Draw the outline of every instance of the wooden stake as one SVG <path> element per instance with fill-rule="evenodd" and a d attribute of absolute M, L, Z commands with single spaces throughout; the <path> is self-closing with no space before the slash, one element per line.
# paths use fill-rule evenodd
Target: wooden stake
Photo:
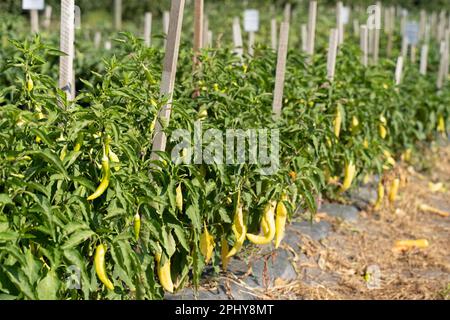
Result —
<path fill-rule="evenodd" d="M 34 33 L 39 33 L 39 17 L 38 10 L 30 10 L 30 15 L 31 31 L 34 35 Z"/>
<path fill-rule="evenodd" d="M 379 56 L 379 52 L 380 34 L 380 29 L 375 29 L 374 32 L 374 37 L 373 42 L 374 40 L 373 49 L 373 62 L 374 64 L 378 64 Z"/>
<path fill-rule="evenodd" d="M 114 26 L 116 31 L 120 31 L 122 28 L 122 0 L 114 0 Z"/>
<path fill-rule="evenodd" d="M 301 32 L 302 50 L 303 52 L 308 53 L 308 31 L 307 26 L 306 24 L 302 24 L 301 27 Z"/>
<path fill-rule="evenodd" d="M 275 18 L 274 18 L 272 19 L 271 20 L 271 46 L 273 50 L 276 50 L 277 48 L 277 31 L 278 33 L 277 26 L 277 22 Z"/>
<path fill-rule="evenodd" d="M 243 55 L 243 44 L 241 26 L 239 17 L 235 17 L 233 21 L 233 37 L 234 47 L 234 51 L 238 56 L 242 57 Z"/>
<path fill-rule="evenodd" d="M 274 92 L 273 107 L 273 113 L 277 116 L 281 115 L 283 95 L 284 89 L 285 73 L 287 56 L 289 35 L 289 23 L 285 22 L 281 23 L 280 32 L 276 73 L 275 86 Z"/>
<path fill-rule="evenodd" d="M 419 30 L 419 40 L 423 40 L 425 36 L 425 32 L 427 16 L 426 11 L 422 9 L 420 12 Z"/>
<path fill-rule="evenodd" d="M 360 29 L 361 31 L 361 39 L 362 59 L 362 63 L 366 68 L 368 65 L 368 39 L 368 29 L 366 25 L 362 25 Z"/>
<path fill-rule="evenodd" d="M 360 35 L 360 24 L 358 19 L 353 19 L 353 27 L 354 35 L 357 37 L 361 36 Z"/>
<path fill-rule="evenodd" d="M 308 53 L 310 56 L 312 61 L 312 56 L 314 55 L 315 47 L 315 32 L 316 26 L 317 6 L 317 1 L 310 1 L 309 8 L 308 29 Z"/>
<path fill-rule="evenodd" d="M 428 57 L 428 45 L 426 44 L 425 43 L 422 47 L 421 51 L 420 66 L 420 74 L 425 75 L 426 75 L 427 71 Z"/>
<path fill-rule="evenodd" d="M 156 152 L 165 151 L 167 139 L 164 129 L 169 123 L 171 113 L 173 96 L 179 51 L 181 31 L 184 11 L 185 0 L 172 0 L 170 15 L 170 19 L 164 63 L 161 83 L 160 94 L 161 98 L 167 98 L 167 104 L 162 107 L 158 114 L 158 121 L 156 121 L 152 150 L 151 159 L 156 160 L 160 158 Z"/>
<path fill-rule="evenodd" d="M 335 74 L 336 59 L 339 40 L 339 31 L 336 29 L 331 29 L 329 39 L 328 53 L 327 62 L 327 77 L 331 83 L 333 81 Z"/>
<path fill-rule="evenodd" d="M 203 31 L 203 38 L 202 43 L 203 47 L 210 47 L 209 38 L 208 40 L 209 25 L 209 21 L 208 17 L 205 16 L 204 18 Z"/>
<path fill-rule="evenodd" d="M 163 30 L 165 38 L 164 39 L 164 48 L 165 48 L 167 44 L 167 40 L 169 28 L 170 18 L 170 14 L 168 11 L 164 11 L 163 16 Z"/>
<path fill-rule="evenodd" d="M 395 84 L 398 85 L 401 83 L 401 80 L 403 68 L 403 57 L 401 56 L 399 56 L 397 60 L 396 68 L 395 73 Z"/>
<path fill-rule="evenodd" d="M 94 46 L 96 49 L 100 48 L 101 41 L 102 37 L 101 33 L 98 30 L 96 33 L 95 31 L 94 40 Z"/>
<path fill-rule="evenodd" d="M 44 16 L 44 20 L 43 24 L 44 28 L 48 30 L 49 29 L 51 24 L 52 8 L 51 6 L 47 5 L 45 8 Z"/>
<path fill-rule="evenodd" d="M 74 77 L 73 70 L 74 48 L 74 37 L 75 5 L 74 0 L 61 0 L 61 17 L 60 40 L 60 51 L 64 52 L 66 55 L 60 57 L 59 78 L 59 87 L 66 92 L 68 100 L 74 100 L 74 86 L 73 81 Z"/>
<path fill-rule="evenodd" d="M 368 28 L 368 53 L 369 55 L 373 55 L 374 47 L 374 28 Z"/>
<path fill-rule="evenodd" d="M 204 0 L 195 0 L 195 6 L 194 27 L 194 52 L 197 54 L 203 47 L 203 33 L 204 11 Z"/>
<path fill-rule="evenodd" d="M 405 33 L 403 33 L 402 36 L 402 41 L 401 54 L 404 60 L 405 59 L 406 59 L 408 52 L 408 47 L 409 45 L 408 40 Z"/>
<path fill-rule="evenodd" d="M 344 39 L 344 25 L 342 19 L 342 11 L 343 5 L 342 1 L 338 1 L 336 7 L 336 21 L 338 33 L 338 45 L 340 45 L 343 43 Z"/>
<path fill-rule="evenodd" d="M 255 33 L 251 31 L 248 34 L 248 54 L 251 56 L 255 55 L 254 54 L 255 35 Z"/>
<path fill-rule="evenodd" d="M 152 15 L 150 12 L 146 12 L 145 14 L 144 29 L 144 42 L 147 47 L 149 47 L 151 46 L 151 42 L 152 24 Z"/>
<path fill-rule="evenodd" d="M 290 23 L 291 17 L 291 5 L 292 4 L 288 3 L 285 5 L 284 12 L 284 22 L 286 22 Z"/>
<path fill-rule="evenodd" d="M 411 45 L 411 53 L 410 60 L 412 64 L 415 64 L 416 60 L 416 51 L 417 49 L 415 45 Z"/>

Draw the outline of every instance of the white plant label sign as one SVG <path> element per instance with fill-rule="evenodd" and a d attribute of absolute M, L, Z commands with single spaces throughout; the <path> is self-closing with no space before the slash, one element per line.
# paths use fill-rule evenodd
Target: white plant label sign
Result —
<path fill-rule="evenodd" d="M 244 30 L 247 32 L 257 32 L 259 29 L 259 10 L 249 9 L 244 11 Z"/>
<path fill-rule="evenodd" d="M 350 17 L 350 8 L 348 7 L 342 6 L 341 9 L 341 18 L 342 24 L 347 25 L 349 23 Z"/>
<path fill-rule="evenodd" d="M 419 38 L 419 27 L 418 23 L 414 22 L 407 22 L 405 26 L 405 35 L 409 44 L 414 46 L 418 44 Z"/>
<path fill-rule="evenodd" d="M 43 0 L 22 0 L 22 9 L 25 10 L 44 10 L 45 6 L 45 1 Z"/>

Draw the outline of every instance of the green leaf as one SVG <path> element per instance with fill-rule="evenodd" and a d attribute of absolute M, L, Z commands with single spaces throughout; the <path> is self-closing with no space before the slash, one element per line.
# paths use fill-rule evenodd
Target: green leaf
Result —
<path fill-rule="evenodd" d="M 77 232 L 70 237 L 64 244 L 62 247 L 63 251 L 64 250 L 72 248 L 85 241 L 94 235 L 96 234 L 93 231 L 89 230 L 83 230 L 78 232 Z"/>
<path fill-rule="evenodd" d="M 197 231 L 197 232 L 201 232 L 202 224 L 201 225 L 200 211 L 198 205 L 191 205 L 187 208 L 186 213 L 187 217 L 188 216 L 191 221 L 193 226 Z"/>
<path fill-rule="evenodd" d="M 45 161 L 52 165 L 67 179 L 69 179 L 69 176 L 60 159 L 57 155 L 48 149 L 47 149 L 43 151 L 30 151 L 26 153 L 29 155 L 36 156 L 41 158 Z"/>
<path fill-rule="evenodd" d="M 12 205 L 14 204 L 11 198 L 8 194 L 2 193 L 0 195 L 0 205 L 10 205 L 8 204 Z"/>
<path fill-rule="evenodd" d="M 38 297 L 41 300 L 56 300 L 57 298 L 57 294 L 60 286 L 60 282 L 57 276 L 53 270 L 52 270 L 47 273 L 47 274 L 42 280 L 38 282 L 36 289 Z"/>

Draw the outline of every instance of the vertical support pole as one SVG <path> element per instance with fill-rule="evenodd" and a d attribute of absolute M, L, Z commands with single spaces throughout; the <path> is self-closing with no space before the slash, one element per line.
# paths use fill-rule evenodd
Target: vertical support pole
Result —
<path fill-rule="evenodd" d="M 185 0 L 172 0 L 170 15 L 170 23 L 168 33 L 166 50 L 165 55 L 161 82 L 160 95 L 163 98 L 168 98 L 167 102 L 158 113 L 158 121 L 156 121 L 151 157 L 152 160 L 158 160 L 159 156 L 157 152 L 165 151 L 166 147 L 167 139 L 164 129 L 169 123 L 171 113 L 173 96 L 179 51 Z"/>
<path fill-rule="evenodd" d="M 366 68 L 368 65 L 368 29 L 366 25 L 362 25 L 360 29 L 361 31 L 361 39 L 362 59 L 362 63 Z"/>
<path fill-rule="evenodd" d="M 194 51 L 197 55 L 202 48 L 203 46 L 203 33 L 204 11 L 204 0 L 195 0 L 195 5 L 194 26 Z"/>
<path fill-rule="evenodd" d="M 45 8 L 44 16 L 44 20 L 43 24 L 45 29 L 47 30 L 49 29 L 51 24 L 52 8 L 51 6 L 47 5 Z"/>
<path fill-rule="evenodd" d="M 310 56 L 311 62 L 313 57 L 315 49 L 315 31 L 316 27 L 317 7 L 317 1 L 310 1 L 309 8 L 308 29 L 308 53 Z"/>
<path fill-rule="evenodd" d="M 428 55 L 428 44 L 424 44 L 422 47 L 421 51 L 420 66 L 420 74 L 425 75 L 427 74 Z"/>
<path fill-rule="evenodd" d="M 277 22 L 275 18 L 274 18 L 272 19 L 271 20 L 271 46 L 273 50 L 276 50 L 277 48 L 277 31 L 278 33 L 277 26 Z"/>
<path fill-rule="evenodd" d="M 102 36 L 101 32 L 97 31 L 96 30 L 94 37 L 94 46 L 96 49 L 100 48 L 101 40 L 102 40 Z"/>
<path fill-rule="evenodd" d="M 403 57 L 401 56 L 399 56 L 397 60 L 396 68 L 395 73 L 395 84 L 398 85 L 401 83 L 401 79 L 403 70 Z"/>
<path fill-rule="evenodd" d="M 66 55 L 60 57 L 59 80 L 59 87 L 67 93 L 68 100 L 74 100 L 74 86 L 73 81 L 74 77 L 73 72 L 74 46 L 74 39 L 75 5 L 74 0 L 61 0 L 61 17 L 60 40 L 60 51 L 64 52 Z"/>
<path fill-rule="evenodd" d="M 355 36 L 358 37 L 360 36 L 360 27 L 359 20 L 357 19 L 353 19 L 353 31 Z"/>
<path fill-rule="evenodd" d="M 146 47 L 150 47 L 151 45 L 152 24 L 152 13 L 148 12 L 145 13 L 144 30 L 144 42 Z"/>
<path fill-rule="evenodd" d="M 281 114 L 283 98 L 285 77 L 286 64 L 288 48 L 289 32 L 289 22 L 281 22 L 279 42 L 277 62 L 276 73 L 274 94 L 273 103 L 273 112 L 275 116 L 280 116 Z"/>
<path fill-rule="evenodd" d="M 202 32 L 203 38 L 202 43 L 203 47 L 209 47 L 210 45 L 208 37 L 209 27 L 209 20 L 207 16 L 205 16 L 204 19 L 203 30 L 203 34 Z"/>
<path fill-rule="evenodd" d="M 248 34 L 248 54 L 251 56 L 255 55 L 254 54 L 255 35 L 256 34 L 252 31 L 250 31 Z"/>
<path fill-rule="evenodd" d="M 30 10 L 30 19 L 31 29 L 31 33 L 36 34 L 34 33 L 39 33 L 39 17 L 38 10 Z"/>
<path fill-rule="evenodd" d="M 241 26 L 239 17 L 235 17 L 233 21 L 233 37 L 234 47 L 234 51 L 238 56 L 242 57 L 243 55 L 243 44 Z"/>
<path fill-rule="evenodd" d="M 335 74 L 336 59 L 339 40 L 339 31 L 336 29 L 331 29 L 329 39 L 329 43 L 327 61 L 327 77 L 331 83 L 333 81 Z"/>
<path fill-rule="evenodd" d="M 167 40 L 169 28 L 170 18 L 170 14 L 168 11 L 164 11 L 163 16 L 163 24 L 164 40 L 164 48 L 165 48 L 167 44 Z"/>
<path fill-rule="evenodd" d="M 301 32 L 302 50 L 303 52 L 308 53 L 308 29 L 306 24 L 302 24 L 301 27 Z"/>
<path fill-rule="evenodd" d="M 114 0 L 114 27 L 116 31 L 120 31 L 122 28 L 122 0 Z"/>
<path fill-rule="evenodd" d="M 336 7 L 336 21 L 339 38 L 338 43 L 340 45 L 343 43 L 344 39 L 344 26 L 343 22 L 342 17 L 343 4 L 342 1 L 338 1 Z"/>

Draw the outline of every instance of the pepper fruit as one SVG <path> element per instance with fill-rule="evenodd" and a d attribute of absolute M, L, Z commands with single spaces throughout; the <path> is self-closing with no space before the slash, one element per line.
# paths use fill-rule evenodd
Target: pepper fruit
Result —
<path fill-rule="evenodd" d="M 379 210 L 381 207 L 384 197 L 384 186 L 382 182 L 381 181 L 378 183 L 377 194 L 377 200 L 374 207 L 374 210 Z"/>
<path fill-rule="evenodd" d="M 341 108 L 337 108 L 336 117 L 335 115 L 334 124 L 334 133 L 337 138 L 339 138 L 340 134 L 342 119 L 342 115 L 340 109 Z"/>
<path fill-rule="evenodd" d="M 74 150 L 72 151 L 76 152 L 80 151 L 81 147 L 83 143 L 83 139 L 84 137 L 83 133 L 80 132 L 77 137 L 76 142 L 74 148 Z"/>
<path fill-rule="evenodd" d="M 212 257 L 212 255 L 214 247 L 214 240 L 213 236 L 209 233 L 206 226 L 206 222 L 204 222 L 204 231 L 201 236 L 200 239 L 200 250 L 202 254 L 205 258 L 205 263 L 208 264 Z"/>
<path fill-rule="evenodd" d="M 398 240 L 395 242 L 393 250 L 396 251 L 403 251 L 414 248 L 415 247 L 421 249 L 427 248 L 429 245 L 429 243 L 427 239 L 418 239 L 416 240 Z"/>
<path fill-rule="evenodd" d="M 341 194 L 349 189 L 356 174 L 356 168 L 354 164 L 353 164 L 351 160 L 350 162 L 346 164 L 345 168 L 345 172 L 344 181 L 340 189 Z"/>
<path fill-rule="evenodd" d="M 395 202 L 397 195 L 399 187 L 400 179 L 396 178 L 392 181 L 391 186 L 389 192 L 388 198 L 390 203 L 391 203 Z"/>
<path fill-rule="evenodd" d="M 221 241 L 221 250 L 222 268 L 224 272 L 226 272 L 229 261 L 230 258 L 228 256 L 229 252 L 229 248 L 228 243 L 225 237 L 223 237 Z"/>
<path fill-rule="evenodd" d="M 165 265 L 161 265 L 161 253 L 157 253 L 155 256 L 157 263 L 157 272 L 160 282 L 161 286 L 167 291 L 172 294 L 174 290 L 174 287 L 171 276 L 171 266 L 170 259 L 167 259 L 164 264 Z"/>
<path fill-rule="evenodd" d="M 29 77 L 28 76 L 27 85 L 27 91 L 30 92 L 33 90 L 34 86 L 33 80 Z"/>
<path fill-rule="evenodd" d="M 103 176 L 101 181 L 95 192 L 87 198 L 88 201 L 97 199 L 99 197 L 105 192 L 108 187 L 110 180 L 110 164 L 108 155 L 109 153 L 109 147 L 108 142 L 105 142 L 105 144 L 103 148 L 102 167 Z"/>
<path fill-rule="evenodd" d="M 105 258 L 106 250 L 104 245 L 102 244 L 101 244 L 97 246 L 94 259 L 94 263 L 96 272 L 99 279 L 109 290 L 113 290 L 114 286 L 107 276 L 105 268 Z"/>
<path fill-rule="evenodd" d="M 138 241 L 139 239 L 140 232 L 141 226 L 141 219 L 139 213 L 136 213 L 135 217 L 134 215 L 134 230 L 135 240 Z"/>
<path fill-rule="evenodd" d="M 438 119 L 438 123 L 437 130 L 439 132 L 444 136 L 445 136 L 445 131 L 446 131 L 445 127 L 445 123 L 444 118 L 442 115 L 439 115 Z"/>
<path fill-rule="evenodd" d="M 228 258 L 229 258 L 235 255 L 241 248 L 246 238 L 247 228 L 244 224 L 243 219 L 243 209 L 241 205 L 239 205 L 235 213 L 233 227 L 232 225 L 232 229 L 236 238 L 236 241 L 232 249 L 228 252 L 227 257 Z"/>
<path fill-rule="evenodd" d="M 275 248 L 278 248 L 284 236 L 285 230 L 285 226 L 287 218 L 287 210 L 283 202 L 283 200 L 287 200 L 286 199 L 285 195 L 282 199 L 282 201 L 278 202 L 277 206 L 276 211 L 275 230 L 276 228 L 275 237 Z"/>
<path fill-rule="evenodd" d="M 183 210 L 183 197 L 181 183 L 177 186 L 176 191 L 176 205 L 179 211 L 182 212 Z"/>
<path fill-rule="evenodd" d="M 380 124 L 379 127 L 379 134 L 382 139 L 385 139 L 387 135 L 387 131 L 385 127 L 383 126 L 385 125 Z"/>
<path fill-rule="evenodd" d="M 270 243 L 274 239 L 276 230 L 275 223 L 275 210 L 277 203 L 274 200 L 265 206 L 263 218 L 262 218 L 268 226 L 268 230 L 262 235 L 247 234 L 247 239 L 253 243 L 256 244 L 262 245 Z"/>

